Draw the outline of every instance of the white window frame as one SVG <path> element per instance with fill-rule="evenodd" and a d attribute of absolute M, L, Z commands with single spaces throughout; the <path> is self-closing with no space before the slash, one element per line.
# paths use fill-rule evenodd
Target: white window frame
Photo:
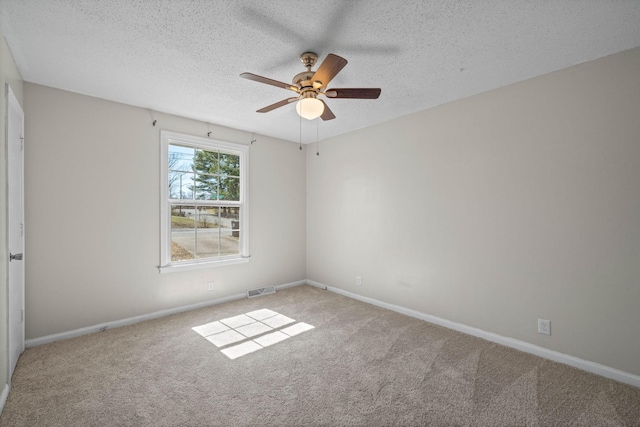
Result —
<path fill-rule="evenodd" d="M 167 272 L 199 269 L 248 262 L 250 257 L 249 252 L 249 184 L 248 174 L 249 164 L 249 146 L 162 130 L 160 131 L 161 147 L 160 200 L 161 237 L 160 235 L 161 252 L 159 269 L 161 273 Z M 171 144 L 181 145 L 209 151 L 218 151 L 239 156 L 240 162 L 240 194 L 239 201 L 240 213 L 239 217 L 241 230 L 239 244 L 240 254 L 228 256 L 172 262 L 171 257 L 171 206 L 173 199 L 169 198 L 168 184 L 169 148 Z M 216 203 L 221 206 L 226 205 L 223 200 Z M 228 205 L 237 206 L 236 202 Z M 187 200 L 180 200 L 181 203 Z M 194 200 L 196 205 L 198 200 Z"/>

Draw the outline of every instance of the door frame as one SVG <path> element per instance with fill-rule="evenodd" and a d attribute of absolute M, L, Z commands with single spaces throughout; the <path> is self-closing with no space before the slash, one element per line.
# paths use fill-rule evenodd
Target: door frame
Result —
<path fill-rule="evenodd" d="M 9 384 L 19 356 L 25 350 L 25 320 L 24 316 L 25 302 L 25 267 L 24 248 L 25 244 L 24 229 L 24 113 L 22 108 L 9 84 L 6 84 L 5 92 L 6 98 L 5 133 L 6 183 L 6 246 L 7 288 L 6 292 L 7 302 L 7 383 Z M 15 149 L 16 141 L 9 140 L 16 137 L 15 133 L 19 134 L 20 165 L 17 172 L 20 176 L 21 185 L 19 189 L 18 202 L 21 206 L 20 211 L 20 226 L 21 252 L 23 256 L 22 261 L 13 261 L 9 259 L 11 251 L 11 238 L 15 232 L 11 230 L 10 213 L 9 205 L 15 201 L 10 198 L 10 185 L 13 179 L 9 166 L 10 158 L 9 154 L 11 143 L 15 144 L 10 149 Z M 14 289 L 11 275 L 12 267 L 15 271 L 15 265 L 9 265 L 14 262 L 18 263 L 21 273 L 22 280 L 17 289 Z M 17 113 L 20 121 L 19 129 L 10 128 Z M 19 300 L 19 307 L 13 307 L 12 301 L 15 295 Z M 16 318 L 19 318 L 19 325 L 14 324 Z M 17 349 L 14 343 L 14 338 L 17 338 Z M 12 292 L 17 291 L 17 296 Z M 17 329 L 18 337 L 15 336 Z M 13 355 L 17 353 L 17 358 Z"/>

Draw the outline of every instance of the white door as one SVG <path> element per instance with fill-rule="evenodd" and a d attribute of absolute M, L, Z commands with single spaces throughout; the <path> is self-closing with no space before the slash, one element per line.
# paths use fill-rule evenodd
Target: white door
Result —
<path fill-rule="evenodd" d="M 9 273 L 8 296 L 8 336 L 9 380 L 12 375 L 20 355 L 24 350 L 24 287 L 25 279 L 24 238 L 24 176 L 23 172 L 24 164 L 24 113 L 11 89 L 7 84 L 7 115 L 6 119 L 7 133 L 7 152 L 8 208 L 8 248 L 9 256 L 8 269 Z"/>

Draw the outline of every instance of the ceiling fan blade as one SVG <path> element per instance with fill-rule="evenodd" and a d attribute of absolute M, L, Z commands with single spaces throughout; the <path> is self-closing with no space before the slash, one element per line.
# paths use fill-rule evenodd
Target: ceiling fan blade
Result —
<path fill-rule="evenodd" d="M 299 97 L 292 97 L 287 99 L 286 99 L 270 105 L 256 111 L 260 113 L 265 113 L 273 110 L 286 105 L 299 99 L 297 98 Z"/>
<path fill-rule="evenodd" d="M 322 83 L 322 87 L 326 87 L 331 80 L 346 66 L 347 60 L 339 56 L 333 54 L 329 54 L 325 59 L 317 70 L 312 78 L 312 81 L 318 81 Z"/>
<path fill-rule="evenodd" d="M 329 120 L 335 119 L 336 117 L 324 101 L 320 100 L 323 102 L 324 106 L 324 111 L 322 115 L 320 116 L 322 120 L 326 121 Z"/>
<path fill-rule="evenodd" d="M 274 86 L 298 92 L 298 88 L 296 86 L 264 77 L 251 73 L 246 72 L 241 74 L 240 73 L 240 77 L 250 80 L 271 85 Z"/>
<path fill-rule="evenodd" d="M 381 92 L 381 88 L 341 88 L 337 89 L 329 89 L 324 93 L 329 98 L 341 98 L 364 99 L 376 99 L 380 96 Z"/>

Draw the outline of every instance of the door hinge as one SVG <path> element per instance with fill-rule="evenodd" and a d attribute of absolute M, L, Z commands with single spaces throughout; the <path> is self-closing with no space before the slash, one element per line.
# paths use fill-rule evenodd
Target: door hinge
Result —
<path fill-rule="evenodd" d="M 20 234 L 22 238 L 24 235 L 24 224 L 22 223 L 20 223 Z"/>
<path fill-rule="evenodd" d="M 23 151 L 24 149 L 24 137 L 21 137 L 20 140 L 20 151 Z"/>
<path fill-rule="evenodd" d="M 24 309 L 22 309 L 21 312 L 21 322 L 24 322 Z"/>

